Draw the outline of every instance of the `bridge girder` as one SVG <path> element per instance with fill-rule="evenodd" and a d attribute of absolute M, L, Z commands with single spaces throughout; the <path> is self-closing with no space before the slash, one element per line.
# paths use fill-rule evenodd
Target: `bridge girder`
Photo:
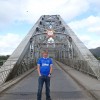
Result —
<path fill-rule="evenodd" d="M 14 78 L 22 74 L 31 68 L 35 65 L 37 60 L 41 55 L 41 51 L 45 49 L 49 51 L 49 56 L 66 64 L 76 69 L 86 73 L 90 75 L 94 76 L 99 79 L 100 77 L 100 65 L 98 65 L 98 62 L 90 52 L 78 38 L 75 34 L 69 27 L 62 19 L 59 15 L 43 15 L 32 28 L 27 35 L 23 40 L 18 47 L 12 54 L 9 58 L 0 69 L 1 71 L 1 76 L 2 78 L 1 83 L 2 83 L 9 80 Z M 53 35 L 48 35 L 48 30 L 53 32 Z"/>

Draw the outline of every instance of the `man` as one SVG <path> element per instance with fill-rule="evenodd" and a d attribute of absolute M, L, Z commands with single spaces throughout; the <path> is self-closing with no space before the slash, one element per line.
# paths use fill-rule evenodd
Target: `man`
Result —
<path fill-rule="evenodd" d="M 50 78 L 52 71 L 52 66 L 53 64 L 51 58 L 48 58 L 48 52 L 47 51 L 43 51 L 42 54 L 43 57 L 38 59 L 37 66 L 38 76 L 39 74 L 38 83 L 38 87 L 37 100 L 41 100 L 42 90 L 44 82 L 45 82 L 46 94 L 46 100 L 51 100 L 50 93 Z"/>

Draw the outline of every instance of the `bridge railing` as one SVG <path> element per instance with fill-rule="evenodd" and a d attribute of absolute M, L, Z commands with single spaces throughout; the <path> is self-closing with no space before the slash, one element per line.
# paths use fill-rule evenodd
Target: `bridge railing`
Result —
<path fill-rule="evenodd" d="M 20 62 L 18 62 L 18 58 L 16 57 L 17 58 L 8 59 L 7 62 L 6 62 L 1 66 L 0 67 L 0 85 L 5 82 L 10 80 L 21 75 L 25 72 L 34 67 L 34 65 L 36 65 L 35 59 L 34 61 L 32 58 L 32 61 L 28 59 L 25 59 Z M 15 69 L 12 68 L 15 66 Z"/>
<path fill-rule="evenodd" d="M 98 60 L 94 61 L 96 60 L 91 61 L 93 60 L 84 61 L 84 60 L 68 59 L 60 59 L 57 61 L 59 61 L 77 70 L 85 73 L 92 76 L 98 78 L 96 79 L 100 79 L 100 61 Z M 95 70 L 96 73 L 93 73 L 95 72 L 91 69 L 94 68 L 95 68 L 96 72 Z M 90 68 L 89 62 L 90 63 L 92 63 Z"/>
<path fill-rule="evenodd" d="M 0 68 L 0 85 L 4 82 L 6 77 L 7 77 L 8 74 L 12 69 L 15 64 L 16 60 L 15 60 L 11 59 L 13 60 L 8 60 L 7 64 L 6 61 Z"/>

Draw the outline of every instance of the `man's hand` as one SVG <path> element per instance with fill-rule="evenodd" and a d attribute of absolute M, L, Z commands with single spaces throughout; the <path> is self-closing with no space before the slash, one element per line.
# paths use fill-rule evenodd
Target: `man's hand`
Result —
<path fill-rule="evenodd" d="M 41 74 L 38 75 L 41 76 Z"/>
<path fill-rule="evenodd" d="M 50 77 L 51 77 L 51 73 L 47 76 Z"/>

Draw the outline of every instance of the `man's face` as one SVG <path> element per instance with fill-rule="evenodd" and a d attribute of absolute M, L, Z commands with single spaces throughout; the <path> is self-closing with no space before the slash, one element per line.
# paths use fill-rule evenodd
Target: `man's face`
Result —
<path fill-rule="evenodd" d="M 48 53 L 43 52 L 45 53 L 41 54 L 43 55 L 43 57 L 47 58 L 48 57 Z"/>

